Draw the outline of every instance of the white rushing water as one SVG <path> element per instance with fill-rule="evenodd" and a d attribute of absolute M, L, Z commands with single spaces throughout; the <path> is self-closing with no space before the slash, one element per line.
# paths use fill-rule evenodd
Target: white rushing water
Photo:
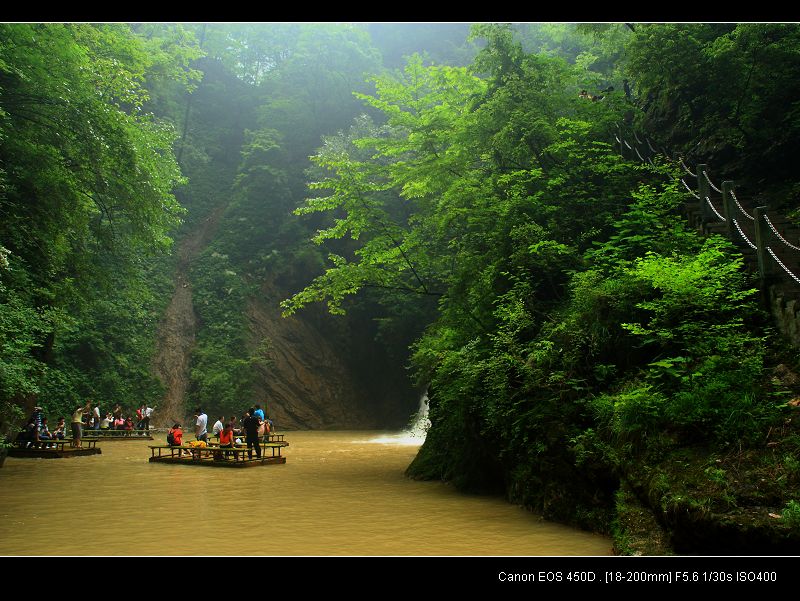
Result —
<path fill-rule="evenodd" d="M 383 435 L 370 439 L 366 442 L 401 445 L 420 446 L 424 443 L 431 423 L 428 416 L 429 410 L 429 401 L 427 391 L 421 395 L 418 410 L 412 417 L 408 428 L 399 433 Z"/>

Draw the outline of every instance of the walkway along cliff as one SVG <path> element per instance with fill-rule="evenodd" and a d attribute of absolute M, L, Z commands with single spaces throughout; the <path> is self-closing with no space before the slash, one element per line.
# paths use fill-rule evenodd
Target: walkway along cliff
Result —
<path fill-rule="evenodd" d="M 757 272 L 765 306 L 769 307 L 777 327 L 791 345 L 800 349 L 800 259 L 800 228 L 784 216 L 770 211 L 768 200 L 737 197 L 735 181 L 729 180 L 723 181 L 720 188 L 711 180 L 709 164 L 698 164 L 693 172 L 680 157 L 674 157 L 665 149 L 659 149 L 648 137 L 632 131 L 626 136 L 621 131 L 615 138 L 621 155 L 626 158 L 653 163 L 653 158 L 659 155 L 679 163 L 686 175 L 679 180 L 696 202 L 686 202 L 685 211 L 690 224 L 705 234 L 717 233 L 725 236 L 739 248 L 752 272 Z"/>
<path fill-rule="evenodd" d="M 408 471 L 412 477 L 449 480 L 461 489 L 503 492 L 508 499 L 557 520 L 612 533 L 619 554 L 794 554 L 800 546 L 800 413 L 800 378 L 796 350 L 772 331 L 768 312 L 760 310 L 753 282 L 760 278 L 765 301 L 770 289 L 783 291 L 790 314 L 796 309 L 798 261 L 792 246 L 798 246 L 796 230 L 786 221 L 752 207 L 728 182 L 717 188 L 704 165 L 691 172 L 698 186 L 644 179 L 633 200 L 618 197 L 621 207 L 610 238 L 585 254 L 559 303 L 537 322 L 516 305 L 513 313 L 527 329 L 495 332 L 478 352 L 469 347 L 455 351 L 444 378 L 431 385 L 432 426 L 424 446 Z M 655 150 L 647 138 L 634 144 L 619 136 L 625 159 L 654 160 Z M 748 262 L 728 243 L 697 234 L 723 233 L 731 226 Z M 683 196 L 696 198 L 683 206 L 693 228 L 677 213 Z M 519 295 L 535 307 L 536 297 Z"/>

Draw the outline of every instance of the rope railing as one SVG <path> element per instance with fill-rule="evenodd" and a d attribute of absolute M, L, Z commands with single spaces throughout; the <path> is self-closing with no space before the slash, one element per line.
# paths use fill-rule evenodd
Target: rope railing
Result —
<path fill-rule="evenodd" d="M 710 179 L 707 172 L 703 170 L 703 174 L 710 187 L 720 194 L 722 193 L 722 190 L 716 187 Z"/>
<path fill-rule="evenodd" d="M 743 214 L 749 219 L 755 221 L 755 217 L 747 213 L 739 201 L 735 194 L 733 190 L 731 190 L 730 193 L 736 205 Z"/>
<path fill-rule="evenodd" d="M 690 186 L 685 182 L 683 178 L 680 179 L 681 182 L 686 188 L 689 193 L 697 199 L 700 200 L 700 196 L 692 190 Z"/>
<path fill-rule="evenodd" d="M 707 196 L 706 195 L 705 200 L 712 210 L 717 217 L 723 222 L 727 221 L 725 217 L 720 214 L 714 206 L 709 197 Z"/>
<path fill-rule="evenodd" d="M 772 257 L 785 272 L 796 282 L 800 285 L 800 278 L 790 271 L 785 265 L 777 256 L 769 246 L 767 246 L 766 249 Z"/>
<path fill-rule="evenodd" d="M 794 245 L 787 241 L 779 232 L 775 227 L 766 214 L 763 217 L 775 236 L 782 242 L 787 246 L 793 250 L 800 251 L 800 247 Z"/>
<path fill-rule="evenodd" d="M 685 164 L 682 158 L 680 160 L 680 164 L 687 173 L 688 174 L 693 177 L 697 177 L 697 175 L 690 170 Z"/>
<path fill-rule="evenodd" d="M 750 241 L 744 233 L 741 227 L 736 219 L 732 219 L 733 222 L 737 230 L 740 235 L 744 240 L 752 249 L 757 250 L 757 246 Z"/>
<path fill-rule="evenodd" d="M 767 269 L 767 252 L 795 283 L 800 284 L 800 278 L 788 268 L 767 244 L 770 229 L 777 239 L 793 251 L 800 252 L 800 247 L 788 241 L 778 230 L 765 213 L 765 206 L 756 210 L 754 215 L 749 214 L 737 197 L 733 189 L 733 182 L 723 182 L 723 191 L 712 182 L 705 165 L 695 173 L 687 166 L 682 156 L 671 158 L 665 149 L 659 153 L 646 135 L 643 142 L 633 130 L 634 139 L 643 147 L 645 143 L 653 155 L 662 154 L 671 161 L 677 161 L 689 177 L 698 178 L 697 184 L 699 191 L 695 192 L 685 180 L 685 176 L 678 178 L 689 194 L 699 201 L 703 213 L 702 222 L 704 231 L 709 231 L 704 227 L 712 217 L 702 203 L 706 203 L 719 222 L 728 223 L 728 236 L 733 237 L 733 228 L 735 228 L 744 243 L 756 252 L 758 259 L 758 269 L 761 278 L 766 278 L 768 273 L 776 273 Z M 734 204 L 740 213 L 755 224 L 755 243 L 748 237 L 738 220 L 733 217 Z M 656 165 L 650 155 L 645 159 L 638 148 L 634 148 L 625 139 L 615 135 L 615 139 L 620 145 L 635 151 L 640 161 Z M 727 218 L 717 210 L 708 193 L 709 188 L 721 194 L 725 213 L 729 214 Z M 768 229 L 759 221 L 762 214 Z"/>

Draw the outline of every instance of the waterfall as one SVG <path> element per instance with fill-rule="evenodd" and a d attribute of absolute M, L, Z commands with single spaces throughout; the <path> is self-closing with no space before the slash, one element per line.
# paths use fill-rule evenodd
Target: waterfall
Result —
<path fill-rule="evenodd" d="M 429 400 L 427 390 L 421 396 L 418 411 L 414 415 L 408 429 L 403 432 L 403 434 L 412 438 L 417 438 L 424 441 L 431 423 L 429 419 Z"/>
<path fill-rule="evenodd" d="M 424 442 L 431 423 L 428 416 L 429 408 L 429 402 L 427 390 L 420 396 L 419 406 L 418 410 L 411 416 L 408 427 L 404 430 L 398 433 L 379 436 L 364 442 L 405 445 L 421 446 Z"/>

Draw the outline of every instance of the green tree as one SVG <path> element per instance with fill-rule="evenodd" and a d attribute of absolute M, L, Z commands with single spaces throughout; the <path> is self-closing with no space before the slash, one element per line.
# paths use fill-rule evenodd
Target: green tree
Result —
<path fill-rule="evenodd" d="M 47 365 L 70 360 L 61 355 L 71 332 L 95 330 L 88 326 L 105 299 L 123 304 L 133 296 L 116 296 L 115 272 L 142 279 L 142 259 L 170 249 L 169 231 L 178 224 L 183 211 L 172 192 L 182 179 L 172 152 L 174 128 L 149 112 L 147 83 L 174 79 L 186 86 L 196 75 L 187 65 L 194 52 L 189 39 L 167 43 L 162 39 L 138 37 L 125 25 L 51 24 L 5 24 L 0 27 L 0 161 L 4 166 L 0 196 L 0 240 L 8 252 L 9 268 L 0 275 L 3 281 L 2 306 L 14 328 L 11 364 L 29 365 L 25 373 L 43 374 Z M 10 390 L 14 403 L 28 404 L 42 385 L 40 379 Z M 117 343 L 131 335 L 129 330 L 110 336 Z M 18 352 L 27 347 L 31 356 L 23 362 Z M 48 378 L 60 379 L 56 370 L 49 370 Z M 63 396 L 43 404 L 66 402 Z M 31 360 L 42 365 L 33 370 Z"/>
<path fill-rule="evenodd" d="M 800 38 L 800 28 L 795 24 L 745 24 L 668 24 L 638 25 L 628 45 L 628 70 L 637 87 L 644 112 L 641 123 L 652 135 L 696 163 L 708 162 L 717 176 L 736 180 L 741 187 L 768 194 L 773 205 L 784 203 L 796 193 L 797 183 L 791 159 L 798 151 L 798 65 L 796 51 Z"/>

